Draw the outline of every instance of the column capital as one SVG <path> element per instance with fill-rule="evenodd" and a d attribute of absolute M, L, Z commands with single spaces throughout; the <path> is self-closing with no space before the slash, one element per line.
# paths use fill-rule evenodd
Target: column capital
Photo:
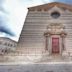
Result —
<path fill-rule="evenodd" d="M 50 32 L 45 32 L 44 35 L 45 37 L 49 37 L 51 35 Z"/>
<path fill-rule="evenodd" d="M 66 35 L 66 32 L 61 32 L 60 36 L 62 37 L 66 37 L 67 33 Z"/>

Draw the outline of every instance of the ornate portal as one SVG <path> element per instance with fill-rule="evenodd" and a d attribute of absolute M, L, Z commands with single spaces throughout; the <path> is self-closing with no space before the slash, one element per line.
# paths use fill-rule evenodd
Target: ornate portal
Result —
<path fill-rule="evenodd" d="M 65 48 L 64 42 L 66 34 L 65 29 L 65 27 L 61 24 L 53 23 L 49 25 L 48 24 L 46 32 L 44 34 L 46 40 L 45 41 L 45 50 L 49 52 L 49 54 L 62 54 L 62 53 Z"/>

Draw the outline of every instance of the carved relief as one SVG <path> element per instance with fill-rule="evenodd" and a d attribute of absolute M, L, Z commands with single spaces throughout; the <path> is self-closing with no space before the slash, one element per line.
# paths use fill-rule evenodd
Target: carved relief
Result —
<path fill-rule="evenodd" d="M 47 27 L 47 31 L 51 33 L 49 34 L 59 34 L 64 31 L 64 27 L 65 28 L 62 24 L 55 23 L 53 23 L 48 26 Z"/>

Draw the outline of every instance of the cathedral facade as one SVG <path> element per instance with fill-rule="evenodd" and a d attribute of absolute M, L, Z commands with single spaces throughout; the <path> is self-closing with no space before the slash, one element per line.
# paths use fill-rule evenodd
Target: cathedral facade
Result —
<path fill-rule="evenodd" d="M 55 57 L 55 58 L 52 59 L 56 59 L 58 58 L 59 60 L 59 57 L 64 58 L 64 57 L 68 59 L 68 58 L 72 56 L 72 6 L 66 4 L 54 2 L 55 3 L 51 3 L 38 6 L 28 8 L 28 12 L 25 23 L 22 30 L 18 44 L 17 49 L 20 53 L 28 56 L 29 55 L 31 56 L 29 57 L 30 59 L 34 58 L 34 60 L 37 58 Z"/>

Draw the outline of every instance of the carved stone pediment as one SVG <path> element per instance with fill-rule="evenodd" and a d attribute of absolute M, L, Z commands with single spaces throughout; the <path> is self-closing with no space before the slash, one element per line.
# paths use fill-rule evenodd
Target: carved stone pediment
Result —
<path fill-rule="evenodd" d="M 59 23 L 60 24 L 56 23 L 53 23 L 47 26 L 47 28 L 46 33 L 53 34 L 62 34 L 60 33 L 64 32 L 65 27 L 61 24 Z"/>

